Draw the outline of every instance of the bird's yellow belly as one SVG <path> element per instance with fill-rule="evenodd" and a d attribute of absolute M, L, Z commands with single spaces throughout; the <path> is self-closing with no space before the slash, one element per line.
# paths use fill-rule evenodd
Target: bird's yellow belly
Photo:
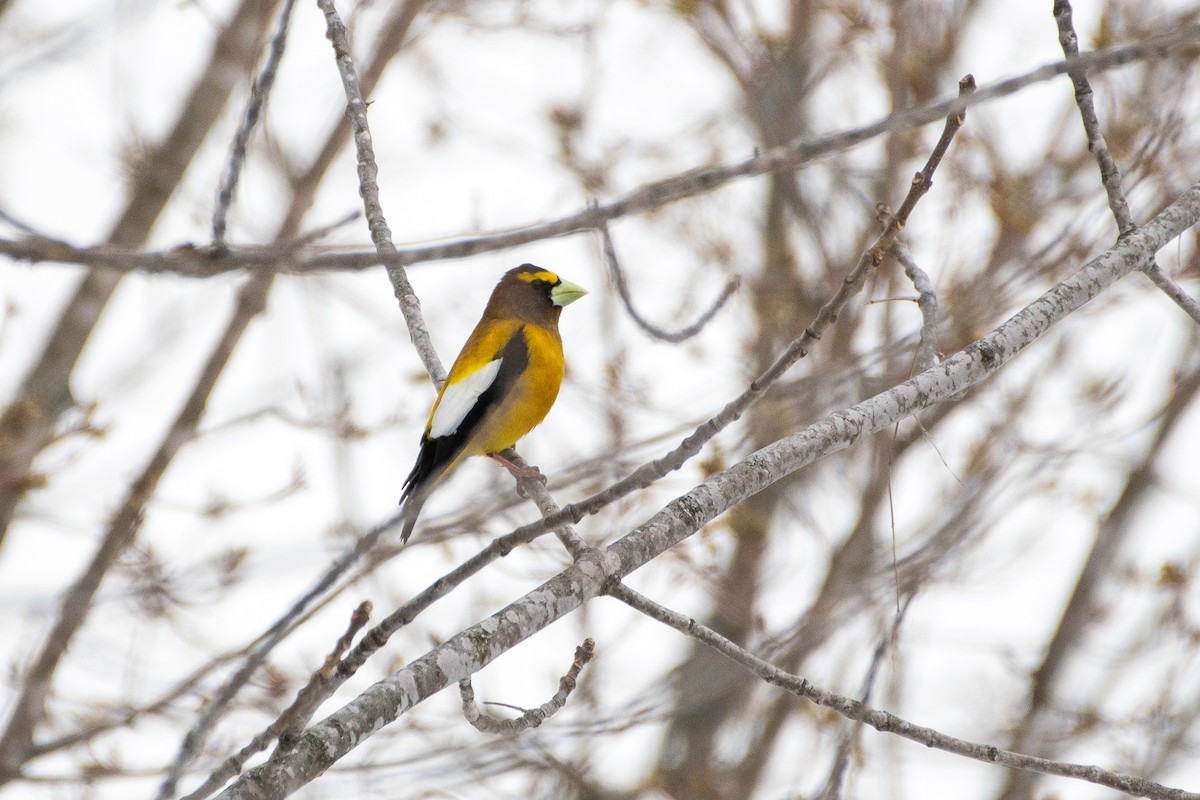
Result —
<path fill-rule="evenodd" d="M 555 401 L 564 376 L 564 367 L 561 342 L 557 336 L 534 326 L 526 326 L 525 331 L 529 349 L 529 364 L 508 399 L 494 410 L 483 423 L 471 449 L 476 454 L 491 455 L 512 446 L 543 421 Z"/>

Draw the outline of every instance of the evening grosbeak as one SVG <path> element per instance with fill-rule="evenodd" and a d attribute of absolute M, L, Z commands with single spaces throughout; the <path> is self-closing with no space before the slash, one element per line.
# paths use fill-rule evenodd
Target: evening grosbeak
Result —
<path fill-rule="evenodd" d="M 556 398 L 566 369 L 558 324 L 562 308 L 586 294 L 586 290 L 530 263 L 508 271 L 494 289 L 480 320 L 452 366 L 429 416 L 415 465 L 402 486 L 402 542 L 409 540 L 422 506 L 436 485 L 467 456 L 490 456 L 518 475 L 526 473 L 497 454 L 513 445 L 544 419 Z"/>

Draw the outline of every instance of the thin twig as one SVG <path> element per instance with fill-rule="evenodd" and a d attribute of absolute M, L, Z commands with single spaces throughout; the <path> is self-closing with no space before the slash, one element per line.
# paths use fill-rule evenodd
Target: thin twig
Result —
<path fill-rule="evenodd" d="M 644 614 L 709 646 L 770 684 L 885 733 L 892 733 L 923 745 L 984 763 L 1028 771 L 1071 778 L 1119 790 L 1132 795 L 1167 800 L 1200 800 L 1200 794 L 1168 787 L 1143 778 L 1109 771 L 1093 766 L 1054 761 L 1001 749 L 997 747 L 949 736 L 933 729 L 916 725 L 888 712 L 872 708 L 859 701 L 815 686 L 805 679 L 784 671 L 761 659 L 712 630 L 692 619 L 659 605 L 621 584 L 610 586 L 609 594 Z"/>
<path fill-rule="evenodd" d="M 49 241 L 55 241 L 48 236 L 27 223 L 18 219 L 3 209 L 0 209 L 0 221 L 5 223 L 25 234 L 31 237 L 45 239 Z"/>
<path fill-rule="evenodd" d="M 1198 324 L 1200 324 L 1200 301 L 1190 295 L 1175 281 L 1171 279 L 1160 265 L 1155 263 L 1143 271 L 1149 279 Z"/>
<path fill-rule="evenodd" d="M 892 244 L 889 252 L 899 262 L 918 293 L 916 300 L 922 319 L 916 356 L 916 369 L 922 371 L 936 365 L 939 361 L 939 331 L 942 321 L 942 316 L 938 299 L 928 275 L 918 266 L 906 246 L 898 240 Z"/>
<path fill-rule="evenodd" d="M 359 185 L 369 230 L 379 258 L 385 266 L 407 325 L 412 343 L 435 385 L 440 386 L 445 380 L 445 370 L 433 346 L 421 311 L 420 302 L 407 277 L 405 267 L 392 240 L 392 234 L 382 208 L 377 180 L 378 170 L 366 112 L 367 108 L 352 57 L 348 32 L 337 11 L 333 0 L 317 0 L 317 4 L 324 14 L 327 28 L 326 34 L 332 45 L 347 100 L 347 109 L 356 150 Z"/>
<path fill-rule="evenodd" d="M 741 281 L 740 276 L 735 276 L 729 280 L 715 302 L 690 325 L 676 331 L 671 331 L 651 323 L 640 314 L 635 307 L 624 272 L 620 264 L 606 223 L 601 222 L 597 229 L 600 236 L 606 261 L 617 292 L 629 315 L 640 328 L 653 338 L 673 343 L 680 343 L 699 333 L 709 321 L 713 318 L 740 286 Z"/>
<path fill-rule="evenodd" d="M 358 211 L 353 211 L 334 221 L 308 231 L 297 238 L 294 244 L 301 249 L 328 236 L 336 230 L 356 221 L 362 213 Z"/>
<path fill-rule="evenodd" d="M 564 707 L 569 696 L 577 686 L 577 679 L 583 668 L 594 657 L 595 645 L 594 639 L 588 638 L 576 649 L 573 662 L 567 673 L 560 680 L 559 688 L 549 701 L 534 709 L 521 709 L 522 715 L 515 719 L 504 719 L 484 714 L 477 705 L 471 680 L 467 677 L 459 682 L 464 718 L 480 732 L 496 734 L 512 734 L 537 727 Z"/>
<path fill-rule="evenodd" d="M 1126 235 L 1136 229 L 1122 186 L 1121 176 L 1104 138 L 1095 109 L 1093 99 L 1094 94 L 1087 78 L 1087 68 L 1076 61 L 1079 56 L 1078 38 L 1072 24 L 1072 9 L 1068 0 L 1054 0 L 1053 13 L 1057 24 L 1060 45 L 1064 53 L 1068 67 L 1067 71 L 1073 85 L 1075 97 L 1088 142 L 1088 149 L 1092 152 L 1100 171 L 1101 180 L 1107 194 L 1109 207 L 1116 221 L 1120 235 Z"/>
<path fill-rule="evenodd" d="M 216 252 L 224 251 L 227 218 L 240 178 L 250 137 L 259 120 L 263 108 L 271 91 L 286 44 L 289 23 L 295 0 L 285 0 L 279 18 L 276 31 L 271 41 L 266 61 L 252 87 L 242 121 L 231 145 L 227 169 L 222 179 L 213 216 L 212 231 L 213 246 Z"/>

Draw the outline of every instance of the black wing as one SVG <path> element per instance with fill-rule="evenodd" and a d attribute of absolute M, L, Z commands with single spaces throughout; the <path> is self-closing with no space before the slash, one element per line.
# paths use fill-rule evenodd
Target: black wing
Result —
<path fill-rule="evenodd" d="M 449 467 L 455 464 L 487 413 L 498 405 L 508 394 L 528 365 L 529 353 L 524 327 L 520 327 L 499 354 L 501 364 L 494 381 L 479 397 L 452 434 L 433 438 L 422 436 L 419 454 L 412 470 L 404 482 L 400 503 L 405 506 L 402 542 L 406 542 L 414 527 L 422 505 Z"/>

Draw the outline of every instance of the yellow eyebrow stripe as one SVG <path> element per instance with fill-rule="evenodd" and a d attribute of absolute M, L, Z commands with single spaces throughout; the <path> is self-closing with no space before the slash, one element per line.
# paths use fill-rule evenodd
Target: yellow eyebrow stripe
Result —
<path fill-rule="evenodd" d="M 552 285 L 557 284 L 559 280 L 558 276 L 551 272 L 547 271 L 541 271 L 534 273 L 518 273 L 517 277 L 526 282 L 531 283 L 539 280 L 544 281 Z"/>

